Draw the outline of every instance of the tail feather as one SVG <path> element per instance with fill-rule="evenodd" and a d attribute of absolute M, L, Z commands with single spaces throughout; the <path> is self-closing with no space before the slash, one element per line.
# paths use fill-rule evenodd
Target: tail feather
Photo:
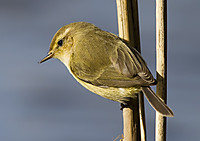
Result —
<path fill-rule="evenodd" d="M 149 102 L 154 109 L 158 112 L 164 116 L 171 117 L 175 116 L 174 115 L 171 109 L 158 97 L 150 87 L 142 87 L 142 90 L 146 97 Z"/>

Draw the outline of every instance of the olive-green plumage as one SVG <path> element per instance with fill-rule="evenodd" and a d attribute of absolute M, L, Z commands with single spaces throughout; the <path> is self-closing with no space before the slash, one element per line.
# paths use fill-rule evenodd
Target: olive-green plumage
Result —
<path fill-rule="evenodd" d="M 142 90 L 143 92 L 147 93 L 146 96 L 152 106 L 158 111 L 162 114 L 166 116 L 173 116 L 173 112 L 156 96 L 149 86 L 157 84 L 155 79 L 154 79 L 140 53 L 134 49 L 130 50 L 126 43 L 125 43 L 117 36 L 111 33 L 102 30 L 92 24 L 84 22 L 79 22 L 75 23 L 72 23 L 63 27 L 57 32 L 52 40 L 49 51 L 48 56 L 44 58 L 41 62 L 43 62 L 53 57 L 58 59 L 64 63 L 70 72 L 74 77 L 77 81 L 89 90 L 103 97 L 122 103 L 126 103 L 130 98 L 134 98 L 137 93 Z"/>

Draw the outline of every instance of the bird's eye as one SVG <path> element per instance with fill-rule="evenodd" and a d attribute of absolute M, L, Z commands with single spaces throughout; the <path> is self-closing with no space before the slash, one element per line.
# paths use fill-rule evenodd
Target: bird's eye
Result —
<path fill-rule="evenodd" d="M 60 46 L 64 45 L 63 44 L 63 40 L 59 40 L 57 44 Z"/>

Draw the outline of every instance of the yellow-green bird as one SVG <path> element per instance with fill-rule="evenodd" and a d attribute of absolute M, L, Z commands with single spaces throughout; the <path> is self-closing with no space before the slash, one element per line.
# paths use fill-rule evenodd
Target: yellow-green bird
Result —
<path fill-rule="evenodd" d="M 86 88 L 94 93 L 99 95 L 105 98 L 125 104 L 129 102 L 130 99 L 134 99 L 137 94 L 142 91 L 154 109 L 164 116 L 173 116 L 173 112 L 153 91 L 150 87 L 151 85 L 155 85 L 156 81 L 153 77 L 146 64 L 144 60 L 138 51 L 134 49 L 130 49 L 126 43 L 120 38 L 114 34 L 104 31 L 100 29 L 94 25 L 90 23 L 82 22 L 75 22 L 67 25 L 58 30 L 54 36 L 51 42 L 49 52 L 47 56 L 39 62 L 41 63 L 51 58 L 56 58 L 63 62 L 75 79 L 82 85 Z"/>

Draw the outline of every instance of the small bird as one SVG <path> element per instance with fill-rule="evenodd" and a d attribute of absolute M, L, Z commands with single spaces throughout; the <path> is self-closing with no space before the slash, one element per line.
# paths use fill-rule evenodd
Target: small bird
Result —
<path fill-rule="evenodd" d="M 137 94 L 142 90 L 147 99 L 154 109 L 164 116 L 172 117 L 173 113 L 171 109 L 158 97 L 149 86 L 156 85 L 156 81 L 149 70 L 146 63 L 140 54 L 136 49 L 130 49 L 128 45 L 119 37 L 114 34 L 104 31 L 100 29 L 94 25 L 90 23 L 84 22 L 75 22 L 67 25 L 58 30 L 54 36 L 51 42 L 49 51 L 47 56 L 38 63 L 41 63 L 52 58 L 56 58 L 63 62 L 75 79 L 83 86 L 92 92 L 110 100 L 116 101 L 122 104 L 126 105 L 130 100 L 135 98 Z"/>

